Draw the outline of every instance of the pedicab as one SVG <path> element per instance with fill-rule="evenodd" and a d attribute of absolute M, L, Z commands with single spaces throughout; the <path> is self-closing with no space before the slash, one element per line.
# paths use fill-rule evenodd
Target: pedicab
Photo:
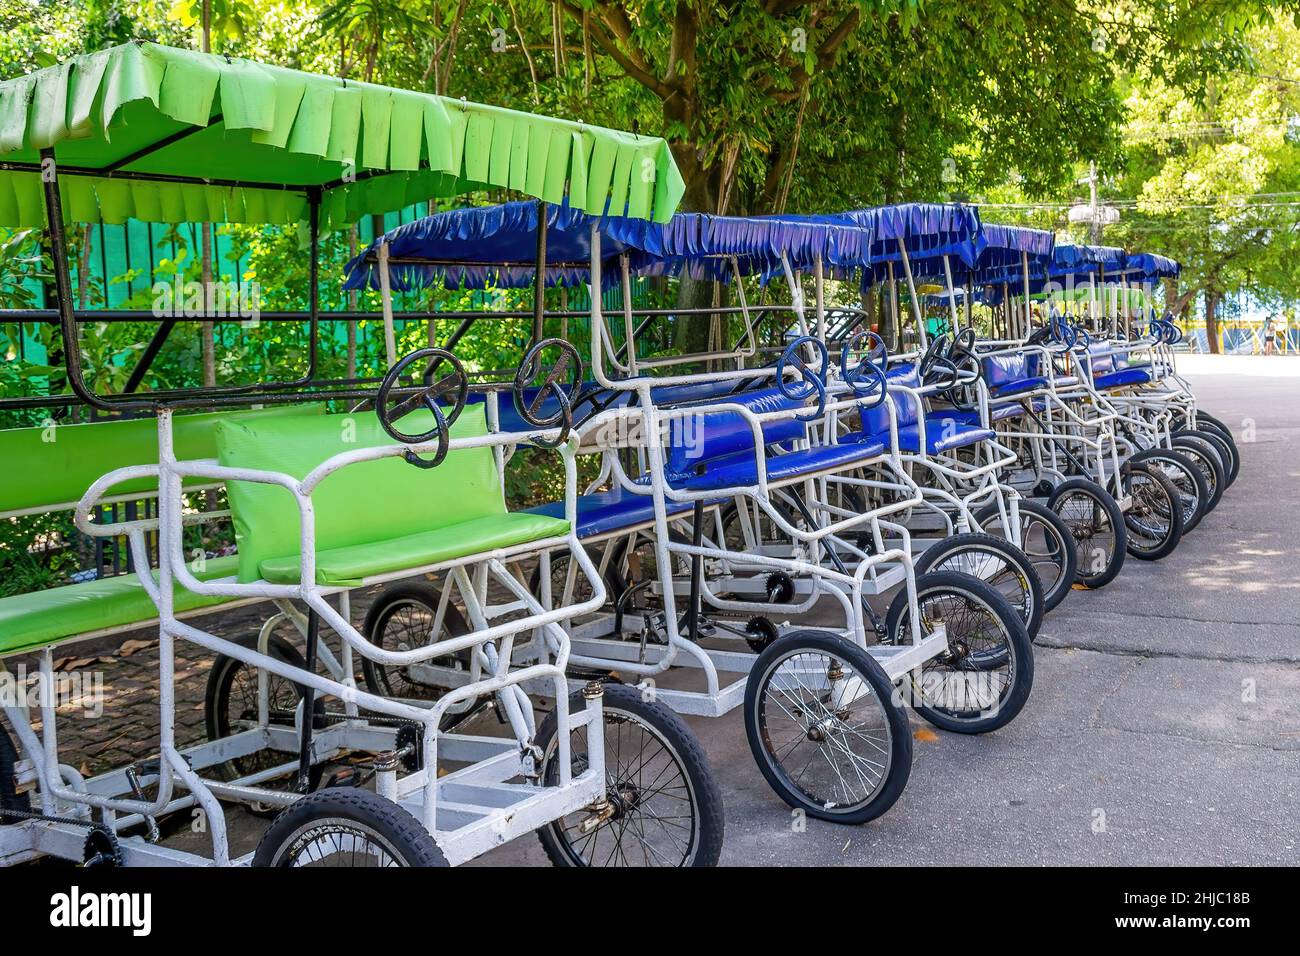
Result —
<path fill-rule="evenodd" d="M 1064 546 L 1068 535 L 1052 513 L 1038 515 L 1033 504 L 1022 514 L 1018 493 L 998 481 L 997 474 L 1014 459 L 993 441 L 994 435 L 976 422 L 916 413 L 958 387 L 978 389 L 978 376 L 956 368 L 944 353 L 951 338 L 929 341 L 919 305 L 917 263 L 941 264 L 951 284 L 952 270 L 971 267 L 986 245 L 977 211 L 958 204 L 913 204 L 834 214 L 789 217 L 802 222 L 861 226 L 871 230 L 873 238 L 860 259 L 832 263 L 828 271 L 838 278 L 852 278 L 861 269 L 864 289 L 884 281 L 891 306 L 891 339 L 904 340 L 896 278 L 899 273 L 906 279 L 914 322 L 925 354 L 891 356 L 890 387 L 911 397 L 900 405 L 900 457 L 908 483 L 924 497 L 920 506 L 909 509 L 910 543 L 923 569 L 961 570 L 993 583 L 1021 614 L 1031 635 L 1036 634 L 1045 610 L 1060 602 L 1072 579 L 1072 551 Z M 846 347 L 856 362 L 885 360 L 884 344 L 874 332 L 867 336 L 868 320 L 862 309 L 838 306 L 831 310 L 834 322 L 827 324 L 823 292 L 823 262 L 815 258 L 812 264 L 818 333 L 831 349 L 842 350 L 841 379 L 848 380 Z M 845 421 L 828 440 L 852 442 L 887 437 L 879 412 L 864 423 Z M 834 507 L 846 514 L 862 510 L 863 493 L 836 477 Z M 850 566 L 861 557 L 861 550 L 835 536 L 828 536 L 827 547 L 839 552 L 837 559 Z M 980 522 L 1000 528 L 1002 539 L 981 533 Z M 1037 553 L 1032 558 L 1020 550 L 1028 535 Z M 1035 562 L 1043 567 L 1051 591 L 1041 584 Z M 926 388 L 924 403 L 914 389 Z M 844 390 L 843 382 L 830 387 Z"/>
<path fill-rule="evenodd" d="M 1062 330 L 1074 329 L 1053 312 L 1041 328 L 1033 327 L 1032 296 L 1055 283 L 1066 285 L 1109 262 L 1122 261 L 1123 250 L 1055 245 L 1040 231 L 1001 227 L 991 241 L 1021 246 L 1019 266 L 994 260 L 968 280 L 986 288 L 986 302 L 1006 305 L 1012 338 L 991 341 L 964 356 L 979 364 L 989 388 L 990 402 L 984 419 L 1016 453 L 1016 464 L 1008 473 L 1008 481 L 1027 495 L 1043 498 L 1068 526 L 1076 553 L 1076 581 L 1088 587 L 1102 587 L 1118 575 L 1126 553 L 1151 560 L 1172 552 L 1182 534 L 1177 493 L 1156 470 L 1122 460 L 1115 434 L 1116 412 L 1092 386 L 1086 372 L 1078 368 L 1088 357 L 1076 354 L 1074 332 L 1065 340 Z M 1010 301 L 1015 288 L 1019 303 Z"/>
<path fill-rule="evenodd" d="M 743 704 L 750 745 L 764 777 L 790 805 L 823 819 L 861 823 L 885 812 L 903 790 L 910 766 L 911 738 L 894 685 L 905 682 L 917 711 L 942 727 L 974 733 L 1004 725 L 1022 708 L 1032 679 L 1032 655 L 1024 625 L 995 588 L 960 572 L 916 576 L 906 528 L 891 519 L 921 501 L 899 463 L 897 414 L 884 417 L 885 441 L 839 444 L 821 440 L 839 412 L 895 407 L 882 368 L 869 362 L 849 368 L 852 388 L 833 395 L 836 368 L 819 337 L 803 333 L 788 343 L 779 324 L 774 337 L 782 343 L 776 364 L 758 364 L 760 330 L 738 284 L 740 335 L 730 347 L 646 358 L 636 346 L 645 328 L 631 302 L 632 275 L 690 275 L 700 280 L 785 275 L 860 261 L 871 233 L 855 225 L 679 214 L 663 227 L 551 208 L 541 230 L 535 209 L 519 205 L 439 214 L 393 230 L 350 263 L 348 284 L 385 290 L 436 281 L 459 284 L 510 280 L 526 251 L 544 245 L 561 259 L 550 281 L 574 281 L 583 254 L 592 307 L 586 329 L 593 380 L 583 383 L 570 366 L 550 370 L 531 400 L 541 409 L 573 408 L 583 449 L 600 456 L 600 471 L 578 501 L 578 532 L 606 580 L 607 606 L 574 624 L 571 673 L 630 682 L 681 713 L 718 717 Z M 876 508 L 835 509 L 826 490 L 844 471 L 877 468 L 881 476 L 844 478 L 860 487 L 889 485 L 896 495 Z M 569 562 L 556 561 L 533 578 L 542 603 L 567 604 L 585 597 Z M 836 536 L 873 541 L 851 568 L 828 543 Z M 748 524 L 736 517 L 761 516 L 785 541 L 743 540 Z M 623 323 L 606 321 L 601 292 L 622 287 Z M 883 623 L 867 598 L 897 592 Z M 811 327 L 799 294 L 789 310 L 802 333 Z M 948 622 L 944 608 L 967 610 Z M 555 503 L 532 510 L 553 514 Z"/>
<path fill-rule="evenodd" d="M 0 600 L 0 657 L 39 654 L 38 694 L 7 697 L 3 712 L 19 743 L 0 731 L 0 859 L 9 864 L 51 855 L 94 865 L 455 865 L 536 829 L 554 863 L 708 865 L 718 859 L 723 824 L 717 786 L 689 729 L 659 704 L 592 683 L 570 692 L 568 620 L 603 603 L 603 585 L 577 539 L 575 450 L 569 418 L 542 424 L 523 406 L 523 433 L 489 432 L 486 412 L 509 385 L 475 386 L 452 351 L 425 348 L 396 361 L 380 383 L 336 383 L 317 373 L 319 236 L 366 213 L 490 184 L 595 210 L 613 204 L 631 216 L 667 218 L 683 189 L 665 142 L 580 124 L 144 43 L 132 42 L 0 84 L 6 136 L 0 161 L 0 222 L 48 226 L 69 395 L 3 399 L 3 409 L 82 407 L 113 417 L 107 421 L 0 432 L 0 444 L 25 465 L 0 483 L 0 510 L 7 516 L 71 509 L 82 533 L 126 543 L 135 573 Z M 66 222 L 128 219 L 308 223 L 310 352 L 305 373 L 294 380 L 104 395 L 85 376 L 68 269 Z M 54 649 L 157 623 L 159 718 L 157 754 L 89 778 L 60 758 Z M 368 641 L 352 623 L 349 596 L 356 588 L 440 572 L 461 582 L 471 626 L 440 646 L 388 651 Z M 243 711 L 207 715 L 211 741 L 183 747 L 177 733 L 176 654 L 181 641 L 219 656 L 212 674 L 239 677 L 250 697 Z M 504 507 L 502 448 L 526 439 L 552 449 L 563 463 L 565 508 L 558 517 L 512 512 Z M 409 702 L 356 687 L 354 661 L 409 666 L 455 658 L 461 680 L 435 702 Z M 544 608 L 518 580 L 517 562 L 558 550 L 590 581 L 591 599 L 568 607 Z M 201 615 L 269 600 L 284 619 L 303 622 L 305 651 L 273 639 L 272 629 L 232 639 L 203 627 Z M 253 853 L 232 852 L 224 807 L 231 802 L 278 811 Z M 159 841 L 159 819 L 184 810 L 201 811 L 211 854 L 180 852 Z M 230 560 L 187 554 L 196 526 L 229 517 L 239 550 Z M 495 703 L 505 736 L 449 730 L 480 699 Z M 186 496 L 224 485 L 230 506 L 214 513 L 190 507 Z M 344 756 L 363 772 L 321 784 L 323 768 Z M 599 835 L 635 829 L 627 845 L 594 855 Z M 646 835 L 657 812 L 673 823 L 670 839 Z M 106 507 L 143 501 L 145 514 L 106 515 Z M 533 659 L 518 666 L 513 651 L 526 640 Z M 605 759 L 621 743 L 635 760 Z M 325 414 L 325 402 L 341 403 L 347 412 Z M 542 718 L 532 696 L 550 700 Z"/>
<path fill-rule="evenodd" d="M 971 297 L 963 294 L 966 321 L 963 329 L 955 275 L 973 276 L 976 269 L 1000 268 L 1029 254 L 1041 237 L 984 227 L 975 209 L 957 204 L 911 204 L 835 215 L 871 226 L 893 238 L 891 243 L 876 242 L 862 272 L 862 291 L 881 286 L 891 303 L 896 337 L 901 337 L 895 267 L 900 267 L 923 348 L 915 355 L 897 356 L 891 375 L 928 386 L 926 400 L 908 411 L 906 462 L 924 493 L 924 502 L 908 519 L 923 571 L 939 565 L 965 570 L 996 584 L 1021 614 L 1032 637 L 1036 634 L 1044 613 L 1065 598 L 1073 573 L 1068 537 L 1054 513 L 1044 505 L 1027 500 L 1001 476 L 1016 459 L 978 412 L 987 399 L 982 366 L 973 356 L 974 331 L 970 321 Z M 918 286 L 933 281 L 945 288 L 951 332 L 927 338 Z M 849 433 L 840 440 L 853 440 L 861 433 Z"/>
<path fill-rule="evenodd" d="M 1134 306 L 1149 303 L 1157 281 L 1178 276 L 1178 264 L 1169 258 L 1147 254 L 1130 254 L 1100 296 L 1110 329 L 1093 348 L 1088 373 L 1093 386 L 1104 392 L 1110 405 L 1116 409 L 1120 441 L 1128 456 L 1146 455 L 1146 460 L 1172 452 L 1193 462 L 1205 483 L 1198 513 L 1188 515 L 1189 529 L 1215 508 L 1240 465 L 1230 431 L 1195 421 L 1195 397 L 1186 381 L 1177 376 L 1173 346 L 1182 336 L 1172 322 L 1152 316 L 1146 329 L 1133 329 Z M 1182 469 L 1169 459 L 1171 472 L 1176 478 Z"/>
<path fill-rule="evenodd" d="M 1112 473 L 1111 484 L 1134 473 L 1148 506 L 1143 515 L 1126 517 L 1130 539 L 1129 550 L 1136 557 L 1155 559 L 1171 553 L 1181 535 L 1190 532 L 1217 500 L 1224 484 L 1218 466 L 1219 455 L 1206 447 L 1212 441 L 1192 435 L 1171 436 L 1169 426 L 1176 408 L 1159 396 L 1163 389 L 1147 387 L 1166 378 L 1168 365 L 1155 351 L 1165 346 L 1154 338 L 1131 337 L 1131 315 L 1119 302 L 1130 298 L 1127 277 L 1137 275 L 1147 266 L 1128 267 L 1124 251 L 1107 247 L 1064 247 L 1042 284 L 1045 296 L 1087 280 L 1095 335 L 1071 323 L 1055 311 L 1038 337 L 1055 342 L 1077 379 L 1066 400 L 1103 411 L 1125 473 Z M 1175 536 L 1164 505 L 1154 506 L 1155 498 L 1165 499 L 1171 489 L 1177 494 L 1180 529 Z M 1129 401 L 1140 388 L 1157 399 L 1153 402 Z M 1177 266 L 1169 260 L 1155 260 L 1150 268 L 1162 270 Z M 1157 326 L 1162 338 L 1167 336 L 1163 325 Z"/>

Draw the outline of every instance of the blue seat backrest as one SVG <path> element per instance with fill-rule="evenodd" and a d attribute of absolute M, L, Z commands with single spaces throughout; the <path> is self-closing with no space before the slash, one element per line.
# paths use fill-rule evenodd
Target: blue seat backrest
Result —
<path fill-rule="evenodd" d="M 1093 374 L 1106 374 L 1116 369 L 1115 356 L 1109 343 L 1095 343 L 1088 346 L 1090 367 Z"/>
<path fill-rule="evenodd" d="M 983 358 L 983 367 L 985 382 L 990 389 L 996 389 L 1035 377 L 1036 368 L 1031 368 L 1028 356 L 1022 352 L 1013 354 L 999 354 Z"/>
<path fill-rule="evenodd" d="M 898 413 L 898 427 L 903 428 L 916 425 L 919 414 L 919 403 L 914 397 L 895 390 L 894 386 L 918 388 L 920 383 L 919 375 L 915 365 L 910 363 L 889 368 L 886 374 L 890 394 Z M 861 411 L 862 431 L 872 435 L 887 435 L 889 431 L 890 410 L 887 403 L 883 402 L 874 408 Z"/>
<path fill-rule="evenodd" d="M 754 449 L 751 424 L 741 413 L 734 411 L 713 411 L 672 419 L 669 429 L 669 450 L 667 469 L 670 475 L 690 474 L 709 461 Z M 800 408 L 805 403 L 785 397 L 776 387 L 757 391 L 741 393 L 721 399 L 729 404 L 738 404 L 757 414 Z M 779 444 L 806 438 L 805 423 L 792 419 L 765 422 L 762 426 L 765 445 Z"/>
<path fill-rule="evenodd" d="M 717 380 L 712 381 L 684 383 L 654 387 L 651 391 L 652 401 L 658 406 L 667 406 L 713 399 L 722 399 L 736 388 L 735 380 Z"/>

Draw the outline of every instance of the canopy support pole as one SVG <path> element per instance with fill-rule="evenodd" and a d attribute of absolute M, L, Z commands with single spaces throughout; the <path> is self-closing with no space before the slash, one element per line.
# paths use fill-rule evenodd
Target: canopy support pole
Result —
<path fill-rule="evenodd" d="M 1000 308 L 1002 329 L 1004 335 L 1008 341 L 1017 337 L 1013 334 L 1010 316 L 1011 302 L 1010 300 L 1009 283 L 1005 282 L 1002 285 L 1002 300 Z"/>
<path fill-rule="evenodd" d="M 602 311 L 602 304 L 599 290 L 602 286 L 600 245 L 601 237 L 599 226 L 594 217 L 590 229 L 590 255 L 589 288 L 592 374 L 596 382 L 605 387 L 615 387 L 614 383 L 607 377 L 604 370 L 603 353 L 604 321 Z M 539 232 L 545 231 L 539 228 Z"/>
<path fill-rule="evenodd" d="M 99 399 L 85 384 L 82 372 L 79 337 L 72 293 L 57 164 L 51 147 L 40 150 L 41 162 L 40 170 L 46 207 L 50 250 L 55 280 L 65 364 L 69 385 L 75 394 L 89 405 L 102 410 L 112 410 L 113 406 Z"/>
<path fill-rule="evenodd" d="M 1094 273 L 1089 273 L 1089 310 L 1092 327 L 1094 332 L 1098 331 L 1100 327 L 1102 319 L 1098 309 L 1096 277 Z M 1112 325 L 1111 333 L 1114 334 L 1114 329 Z"/>
<path fill-rule="evenodd" d="M 633 299 L 631 287 L 630 262 L 628 254 L 625 252 L 620 255 L 620 264 L 625 335 L 625 363 L 630 376 L 638 376 L 637 359 L 635 344 L 636 333 L 633 312 Z"/>
<path fill-rule="evenodd" d="M 1119 280 L 1119 295 L 1121 300 L 1121 304 L 1125 334 L 1126 339 L 1131 336 L 1132 312 L 1132 307 L 1128 293 L 1129 289 L 1126 276 L 1121 274 Z M 1116 333 L 1112 331 L 1112 339 Z"/>
<path fill-rule="evenodd" d="M 917 293 L 914 278 L 904 240 L 900 237 L 898 241 L 899 249 L 911 300 L 912 312 L 918 328 L 919 348 L 924 350 L 928 345 L 924 319 Z"/>
<path fill-rule="evenodd" d="M 959 319 L 955 296 L 955 290 L 949 257 L 946 253 L 942 257 L 949 302 L 952 324 L 952 331 L 955 336 L 958 329 L 959 323 Z"/>
<path fill-rule="evenodd" d="M 738 368 L 745 368 L 745 359 L 757 355 L 757 344 L 754 332 L 753 321 L 749 308 L 744 288 L 743 279 L 736 256 L 730 256 L 734 280 L 736 285 L 737 296 L 745 329 L 747 348 L 739 350 L 738 361 Z"/>
<path fill-rule="evenodd" d="M 888 261 L 887 266 L 891 315 L 895 336 L 892 346 L 897 352 L 902 350 L 902 329 L 900 312 L 898 303 L 896 279 L 893 261 Z"/>
<path fill-rule="evenodd" d="M 391 368 L 397 362 L 391 283 L 389 261 L 389 248 L 387 242 L 380 242 L 377 255 L 383 318 L 386 364 Z"/>
<path fill-rule="evenodd" d="M 1020 338 L 1026 338 L 1032 333 L 1032 320 L 1030 292 L 1029 256 L 1027 251 L 1022 251 L 1022 261 L 1024 292 L 1024 331 Z"/>
<path fill-rule="evenodd" d="M 548 203 L 538 199 L 537 206 L 536 274 L 534 294 L 532 344 L 539 342 L 543 337 L 544 298 L 547 264 L 547 225 Z M 598 296 L 599 285 L 592 292 L 592 296 Z"/>
<path fill-rule="evenodd" d="M 315 380 L 318 361 L 320 236 L 319 221 L 322 192 L 319 187 L 310 187 L 307 191 L 309 215 L 309 350 L 308 369 L 301 382 Z"/>
<path fill-rule="evenodd" d="M 818 337 L 825 341 L 826 337 L 825 305 L 824 300 L 824 272 L 822 259 L 820 255 L 815 256 L 813 265 L 815 296 L 815 309 Z"/>
<path fill-rule="evenodd" d="M 968 270 L 965 286 L 964 309 L 966 327 L 972 327 L 973 323 L 973 304 L 972 304 L 974 280 L 974 271 Z"/>
<path fill-rule="evenodd" d="M 790 264 L 787 254 L 782 251 L 781 256 L 782 267 L 792 298 L 792 305 L 796 314 L 801 336 L 808 334 L 802 290 Z"/>

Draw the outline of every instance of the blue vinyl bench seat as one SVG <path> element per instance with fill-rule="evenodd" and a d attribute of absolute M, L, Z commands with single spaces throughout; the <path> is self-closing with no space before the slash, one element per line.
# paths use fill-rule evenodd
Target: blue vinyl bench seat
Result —
<path fill-rule="evenodd" d="M 577 496 L 577 535 L 584 539 L 632 528 L 651 522 L 654 517 L 654 498 L 648 494 L 638 494 L 619 487 L 611 489 Z M 563 500 L 540 505 L 527 509 L 528 513 L 563 519 L 565 514 Z M 665 509 L 670 517 L 692 510 L 692 503 L 667 500 Z"/>
<path fill-rule="evenodd" d="M 967 421 L 953 413 L 944 412 L 928 415 L 926 425 L 926 454 L 935 454 L 995 438 L 995 433 L 990 429 L 981 428 L 976 413 L 971 413 L 971 420 Z M 909 425 L 898 428 L 899 451 L 918 455 L 920 446 L 918 425 Z M 879 443 L 882 448 L 888 448 L 890 439 L 888 432 L 875 435 L 855 432 L 841 436 L 840 442 L 859 444 Z"/>
<path fill-rule="evenodd" d="M 837 470 L 881 456 L 886 450 L 885 444 L 877 440 L 867 442 L 821 446 L 766 456 L 766 478 L 770 484 Z M 703 462 L 694 473 L 684 473 L 669 476 L 669 485 L 676 490 L 688 491 L 711 490 L 756 486 L 758 482 L 755 452 L 747 451 Z"/>
<path fill-rule="evenodd" d="M 1102 389 L 1107 389 L 1144 384 L 1152 381 L 1151 370 L 1149 366 L 1130 366 L 1114 371 L 1097 375 L 1094 381 L 1097 388 Z"/>

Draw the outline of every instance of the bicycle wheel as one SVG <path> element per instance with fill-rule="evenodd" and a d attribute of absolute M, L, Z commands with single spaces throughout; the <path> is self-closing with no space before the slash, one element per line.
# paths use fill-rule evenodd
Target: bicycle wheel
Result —
<path fill-rule="evenodd" d="M 755 660 L 745 689 L 744 714 L 747 738 L 759 770 L 780 799 L 811 817 L 846 824 L 862 824 L 882 815 L 898 800 L 911 773 L 912 739 L 907 718 L 885 672 L 866 650 L 829 631 L 793 631 L 774 642 Z"/>
<path fill-rule="evenodd" d="M 704 867 L 718 864 L 725 828 L 721 792 L 700 743 L 681 718 L 662 705 L 648 699 L 639 688 L 606 683 L 603 698 L 604 732 L 602 736 L 607 779 L 606 804 L 598 817 L 587 807 L 537 830 L 538 837 L 550 861 L 557 866 L 676 866 Z M 553 710 L 540 725 L 536 741 L 542 752 L 541 779 L 550 786 L 559 783 L 557 719 Z M 573 773 L 585 771 L 587 734 L 577 729 L 571 735 Z M 570 699 L 571 714 L 587 705 L 580 691 Z"/>
<path fill-rule="evenodd" d="M 985 733 L 1007 725 L 1026 704 L 1032 687 L 1034 666 L 1032 645 L 1022 619 L 997 590 L 979 579 L 956 571 L 937 571 L 916 577 L 917 609 L 923 634 L 942 624 L 947 633 L 948 651 L 924 663 L 911 678 L 912 708 L 940 729 L 969 734 Z M 912 608 L 905 588 L 895 598 L 886 617 L 886 635 L 894 644 L 910 642 Z"/>
<path fill-rule="evenodd" d="M 1045 613 L 1057 607 L 1069 593 L 1075 580 L 1077 559 L 1074 540 L 1069 527 L 1058 514 L 1040 502 L 1022 498 L 1017 503 L 1020 525 L 1020 548 L 1039 577 L 1043 590 L 1043 604 Z M 985 533 L 1004 536 L 996 504 L 989 504 L 977 512 L 975 516 Z"/>
<path fill-rule="evenodd" d="M 1048 499 L 1048 506 L 1062 518 L 1070 529 L 1076 552 L 1076 582 L 1093 590 L 1112 582 L 1121 570 L 1126 552 L 1127 537 L 1122 513 L 1115 498 L 1094 482 L 1081 478 L 1071 478 L 1056 486 Z"/>

